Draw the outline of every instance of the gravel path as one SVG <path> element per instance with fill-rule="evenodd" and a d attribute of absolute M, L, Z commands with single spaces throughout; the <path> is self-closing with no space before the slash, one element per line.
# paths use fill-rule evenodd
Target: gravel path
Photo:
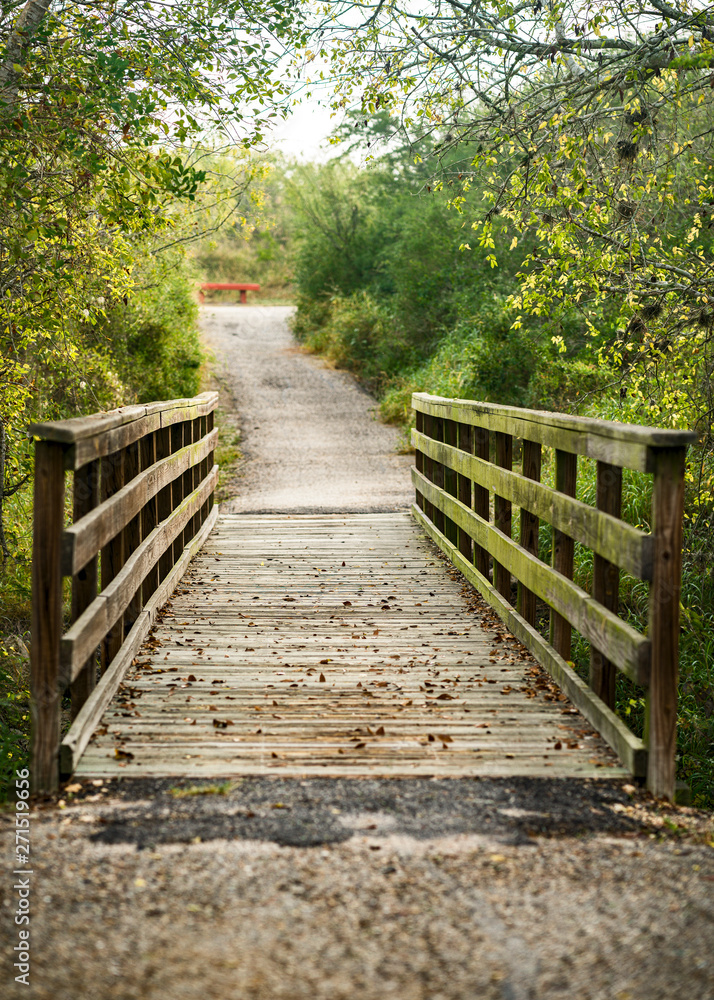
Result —
<path fill-rule="evenodd" d="M 397 454 L 398 432 L 374 419 L 374 402 L 350 375 L 332 370 L 319 359 L 301 352 L 294 344 L 287 323 L 292 310 L 288 307 L 217 306 L 203 309 L 205 340 L 215 353 L 217 374 L 231 391 L 239 411 L 244 459 L 237 497 L 222 505 L 225 513 L 393 511 L 407 507 L 413 499 L 409 471 L 412 457 Z"/>
<path fill-rule="evenodd" d="M 36 803 L 30 822 L 30 986 L 15 983 L 18 893 L 14 864 L 15 822 L 12 808 L 0 813 L 0 844 L 6 863 L 0 893 L 2 937 L 0 996 L 55 1000 L 465 1000 L 713 1000 L 714 991 L 714 827 L 710 814 L 658 804 L 626 782 L 543 778 L 349 779 L 254 777 L 223 785 L 174 779 L 88 780 L 70 782 L 59 801 Z M 284 324 L 286 309 L 207 309 L 211 342 L 221 357 L 244 422 L 247 461 L 235 510 L 398 509 L 409 502 L 408 460 L 394 455 L 395 434 L 372 420 L 370 400 L 348 378 L 291 349 Z"/>
<path fill-rule="evenodd" d="M 544 779 L 375 780 L 250 778 L 210 794 L 175 797 L 181 782 L 166 780 L 74 785 L 62 804 L 36 810 L 32 817 L 31 954 L 30 989 L 12 983 L 10 948 L 3 949 L 0 995 L 60 1000 L 203 1000 L 680 1000 L 710 1000 L 714 993 L 714 866 L 705 817 L 690 810 L 660 811 L 627 787 L 614 783 Z M 13 945 L 18 938 L 11 916 L 17 899 L 8 861 L 3 887 L 3 939 Z M 14 839 L 12 817 L 0 816 L 0 841 L 9 860 Z"/>

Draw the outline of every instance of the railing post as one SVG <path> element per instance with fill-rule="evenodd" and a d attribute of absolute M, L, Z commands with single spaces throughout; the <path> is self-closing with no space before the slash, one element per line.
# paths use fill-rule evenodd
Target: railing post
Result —
<path fill-rule="evenodd" d="M 496 494 L 494 502 L 495 526 L 509 537 L 511 537 L 512 503 Z M 496 465 L 512 470 L 513 459 L 512 446 L 513 439 L 512 435 L 500 432 L 496 432 Z M 494 586 L 510 603 L 511 599 L 511 575 L 509 570 L 504 566 L 494 561 Z"/>
<path fill-rule="evenodd" d="M 651 672 L 648 696 L 646 741 L 648 748 L 647 786 L 654 796 L 674 799 L 677 707 L 679 624 L 682 552 L 682 527 L 684 490 L 685 448 L 671 448 L 653 449 L 654 473 L 652 508 L 652 530 L 654 537 L 653 577 L 650 589 L 649 632 L 651 643 Z"/>
<path fill-rule="evenodd" d="M 538 556 L 539 532 L 539 518 L 524 508 L 520 510 L 520 545 L 534 555 Z M 522 468 L 523 476 L 539 482 L 541 477 L 541 444 L 524 439 L 523 443 Z M 519 582 L 518 587 L 518 611 L 529 624 L 535 625 L 536 617 L 536 595 Z"/>
<path fill-rule="evenodd" d="M 34 520 L 32 578 L 31 700 L 32 728 L 31 781 L 35 793 L 52 793 L 59 785 L 59 755 L 61 708 L 61 694 L 59 684 L 59 657 L 62 622 L 61 539 L 64 517 L 64 448 L 59 444 L 39 440 L 35 445 Z"/>
<path fill-rule="evenodd" d="M 124 561 L 140 546 L 142 539 L 142 518 L 140 512 L 129 523 L 124 530 Z M 140 473 L 140 442 L 136 441 L 127 447 L 124 454 L 124 482 L 128 483 Z M 143 607 L 142 598 L 142 588 L 139 587 L 126 610 L 124 617 L 124 632 L 121 637 L 123 642 L 124 635 L 137 619 Z"/>
<path fill-rule="evenodd" d="M 463 423 L 458 423 L 458 448 L 471 456 L 473 453 L 473 438 L 471 425 Z M 472 508 L 472 482 L 470 478 L 459 474 L 457 478 L 458 499 L 467 507 Z M 458 542 L 459 550 L 469 562 L 473 562 L 473 544 L 472 539 L 468 532 L 461 528 L 458 532 Z"/>
<path fill-rule="evenodd" d="M 488 488 L 474 482 L 474 493 L 473 508 L 476 514 L 485 522 L 490 521 L 490 496 Z M 473 441 L 474 453 L 476 457 L 486 462 L 490 461 L 490 438 L 489 431 L 482 427 L 473 427 Z M 489 554 L 488 549 L 474 542 L 474 563 L 478 571 L 488 580 L 489 576 Z"/>
<path fill-rule="evenodd" d="M 206 430 L 206 434 L 214 429 L 215 419 L 215 410 L 211 410 L 207 415 Z M 215 462 L 215 451 L 211 451 L 208 457 L 207 468 L 207 475 L 211 470 Z M 208 505 L 208 514 L 212 510 L 215 502 L 215 495 L 213 490 L 209 496 Z"/>
<path fill-rule="evenodd" d="M 430 420 L 431 426 L 431 437 L 440 442 L 444 443 L 444 422 L 443 418 L 431 416 Z M 440 490 L 444 490 L 444 476 L 445 470 L 443 464 L 433 459 L 432 464 L 432 481 Z M 443 534 L 445 533 L 445 514 L 437 507 L 433 505 L 433 522 L 437 529 Z"/>
<path fill-rule="evenodd" d="M 184 421 L 170 425 L 170 453 L 174 454 L 181 450 L 184 444 Z M 173 480 L 172 487 L 172 509 L 175 510 L 181 503 L 185 497 L 186 480 L 187 472 Z M 175 539 L 170 547 L 172 555 L 171 560 L 171 567 L 179 560 L 183 547 L 183 533 L 180 533 Z"/>
<path fill-rule="evenodd" d="M 157 519 L 159 524 L 170 516 L 173 506 L 173 483 L 169 483 L 157 494 Z M 166 427 L 156 431 L 156 461 L 166 458 L 171 454 L 171 427 Z M 170 571 L 172 564 L 172 547 L 170 544 L 159 560 L 159 582 L 163 581 Z"/>
<path fill-rule="evenodd" d="M 577 473 L 577 455 L 556 448 L 555 455 L 555 489 L 563 494 L 574 497 L 576 493 Z M 569 579 L 573 579 L 574 559 L 574 540 L 554 527 L 553 532 L 552 562 L 553 568 Z M 551 609 L 550 618 L 550 643 L 566 661 L 571 660 L 572 630 L 570 623 L 555 611 Z"/>
<path fill-rule="evenodd" d="M 457 473 L 448 467 L 444 465 L 444 488 L 445 492 L 454 497 L 458 497 L 458 492 Z M 457 423 L 450 419 L 444 419 L 443 423 L 444 431 L 444 442 L 449 445 L 454 447 L 458 447 L 458 436 Z M 452 519 L 445 517 L 445 525 L 444 532 L 446 536 L 453 544 L 457 544 L 458 538 L 458 527 Z"/>
<path fill-rule="evenodd" d="M 622 481 L 622 468 L 604 462 L 598 461 L 596 477 L 596 501 L 598 509 L 617 518 L 621 517 Z M 620 568 L 595 552 L 593 568 L 593 597 L 609 610 L 617 612 L 619 601 Z M 609 708 L 615 708 L 617 667 L 612 663 L 595 647 L 591 647 L 589 685 Z"/>
<path fill-rule="evenodd" d="M 74 478 L 73 518 L 75 522 L 95 508 L 99 501 L 100 467 L 99 461 L 93 461 L 75 471 Z M 97 596 L 98 572 L 98 559 L 96 554 L 79 572 L 72 580 L 72 622 L 76 621 Z M 71 713 L 73 720 L 96 685 L 97 658 L 95 651 L 89 658 L 71 686 Z"/>
<path fill-rule="evenodd" d="M 142 538 L 147 538 L 158 524 L 158 497 L 155 496 L 144 505 L 142 512 Z M 153 432 L 142 437 L 140 445 L 142 470 L 149 469 L 156 461 L 156 442 L 157 432 Z M 159 577 L 158 564 L 155 564 L 148 572 L 142 585 L 142 599 L 144 606 L 157 588 L 159 583 Z"/>
<path fill-rule="evenodd" d="M 418 449 L 415 452 L 415 465 L 418 472 L 425 475 L 424 460 L 424 453 Z M 417 432 L 424 433 L 424 413 L 417 409 L 415 414 L 416 420 L 416 428 Z M 416 493 L 416 504 L 421 510 L 425 510 L 425 501 L 422 493 L 417 488 Z"/>
<path fill-rule="evenodd" d="M 124 540 L 126 531 L 122 530 L 101 550 L 101 589 L 105 590 L 123 566 L 125 557 Z M 105 500 L 115 494 L 124 484 L 124 450 L 103 457 L 101 465 L 101 499 Z M 102 671 L 105 671 L 121 647 L 124 638 L 123 631 L 124 616 L 122 615 L 108 632 L 102 644 Z"/>

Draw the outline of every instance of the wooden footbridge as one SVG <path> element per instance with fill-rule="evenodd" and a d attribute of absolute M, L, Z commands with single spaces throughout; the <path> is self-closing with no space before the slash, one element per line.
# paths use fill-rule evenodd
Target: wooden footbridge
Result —
<path fill-rule="evenodd" d="M 219 471 L 214 463 L 216 394 L 204 395 L 32 427 L 36 448 L 32 670 L 34 789 L 54 791 L 62 776 L 157 775 L 503 775 L 618 776 L 633 774 L 659 795 L 674 796 L 682 504 L 685 452 L 694 435 L 416 394 L 415 502 L 411 512 L 352 515 L 220 515 L 212 500 Z M 652 531 L 628 524 L 620 518 L 623 467 L 652 475 Z M 646 739 L 634 737 L 614 711 L 617 670 L 648 691 Z M 650 618 L 646 637 L 618 616 L 618 587 L 622 572 L 650 584 Z M 578 461 L 596 463 L 597 505 L 576 498 Z M 590 683 L 583 681 L 570 663 L 573 629 L 591 645 Z M 593 552 L 592 594 L 573 583 L 575 545 Z M 72 515 L 65 525 L 65 477 L 72 473 Z M 544 447 L 554 473 L 552 486 L 540 481 Z M 64 580 L 71 580 L 71 620 L 63 618 Z M 63 696 L 70 689 L 69 727 L 63 734 Z M 514 505 L 519 511 L 516 540 L 512 536 Z M 494 611 L 476 603 L 474 587 Z"/>

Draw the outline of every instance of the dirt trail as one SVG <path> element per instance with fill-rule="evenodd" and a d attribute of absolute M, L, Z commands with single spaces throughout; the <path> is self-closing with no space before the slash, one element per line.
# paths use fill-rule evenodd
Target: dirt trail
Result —
<path fill-rule="evenodd" d="M 286 325 L 293 309 L 286 307 L 219 306 L 203 310 L 204 337 L 216 356 L 218 372 L 237 402 L 242 432 L 242 448 L 245 458 L 237 496 L 222 507 L 225 513 L 394 511 L 408 506 L 412 497 L 408 456 L 397 454 L 399 432 L 376 421 L 373 401 L 348 374 L 332 370 L 321 361 L 298 350 Z"/>

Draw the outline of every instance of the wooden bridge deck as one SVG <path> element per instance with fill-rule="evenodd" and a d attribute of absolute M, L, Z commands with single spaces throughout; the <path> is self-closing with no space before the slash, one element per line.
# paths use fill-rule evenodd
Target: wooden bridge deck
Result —
<path fill-rule="evenodd" d="M 355 515 L 224 515 L 164 612 L 109 708 L 75 772 L 82 776 L 178 776 L 225 777 L 252 774 L 410 776 L 520 775 L 611 777 L 628 774 L 600 737 L 564 699 L 529 654 L 487 611 L 474 608 L 474 599 L 407 513 Z"/>

